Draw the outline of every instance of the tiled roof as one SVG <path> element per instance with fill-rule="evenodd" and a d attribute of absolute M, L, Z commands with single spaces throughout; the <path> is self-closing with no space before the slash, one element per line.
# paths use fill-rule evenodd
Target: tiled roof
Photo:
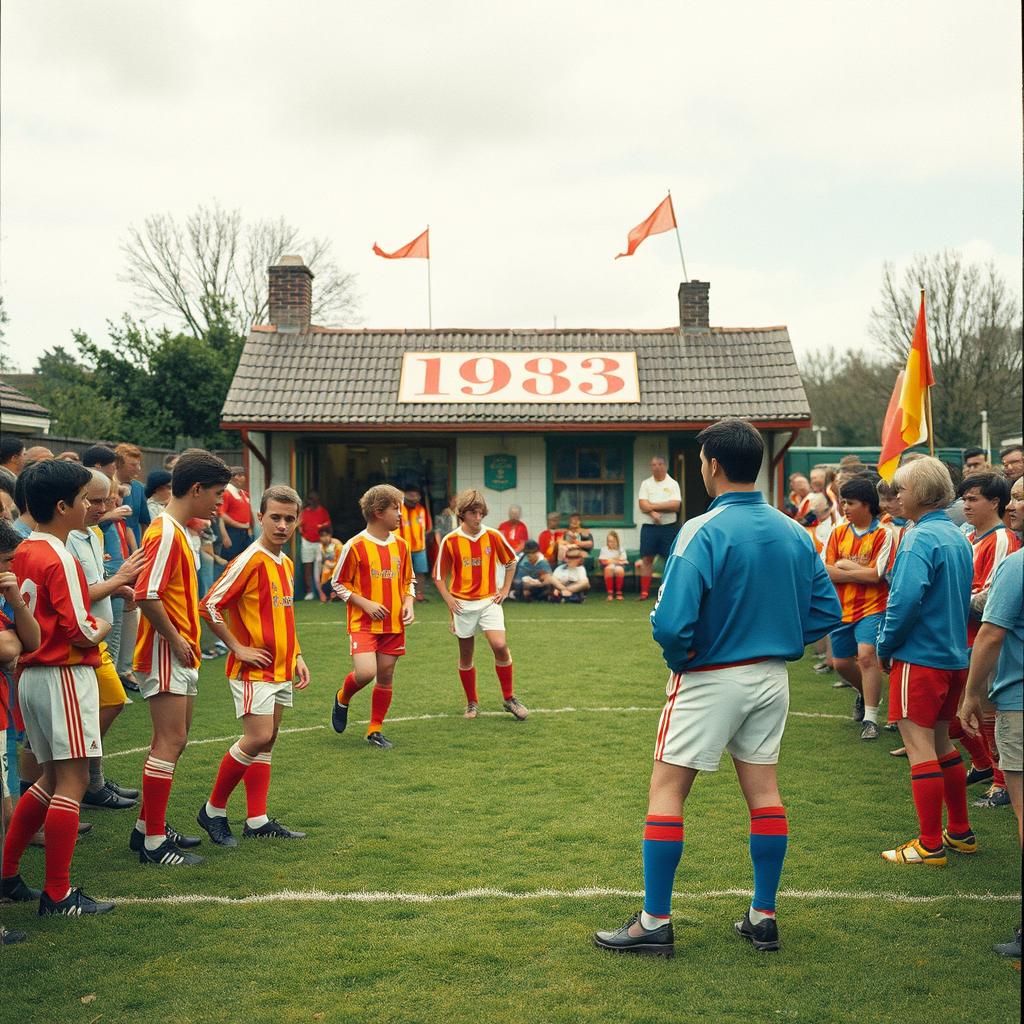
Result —
<path fill-rule="evenodd" d="M 38 403 L 10 384 L 4 381 L 0 381 L 0 412 L 5 413 L 44 417 L 49 417 L 49 410 Z"/>
<path fill-rule="evenodd" d="M 263 326 L 249 334 L 221 414 L 223 425 L 289 427 L 337 425 L 424 426 L 452 425 L 470 429 L 501 425 L 560 424 L 660 424 L 710 421 L 732 414 L 756 421 L 809 421 L 810 411 L 786 327 L 722 329 L 682 334 L 677 328 L 645 331 L 611 330 L 449 330 L 417 331 L 313 329 L 307 334 L 280 333 Z M 617 404 L 399 404 L 397 400 L 403 353 L 410 351 L 636 351 L 641 402 Z"/>

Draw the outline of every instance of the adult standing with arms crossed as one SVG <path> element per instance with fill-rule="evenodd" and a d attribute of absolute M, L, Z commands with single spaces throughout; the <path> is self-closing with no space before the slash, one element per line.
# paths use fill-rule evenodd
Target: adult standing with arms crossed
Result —
<path fill-rule="evenodd" d="M 666 458 L 655 454 L 650 463 L 652 474 L 641 483 L 639 491 L 639 505 L 641 522 L 639 575 L 640 579 L 639 600 L 648 600 L 655 556 L 660 555 L 667 561 L 679 528 L 678 523 L 681 507 L 681 491 L 678 483 L 668 475 Z"/>
<path fill-rule="evenodd" d="M 755 483 L 764 455 L 764 441 L 755 428 L 743 420 L 726 419 L 701 431 L 701 473 L 712 502 L 708 512 L 689 521 L 675 542 L 652 616 L 653 632 L 670 669 L 668 696 L 659 724 L 643 843 L 645 907 L 619 929 L 595 933 L 595 944 L 611 951 L 673 956 L 675 941 L 669 912 L 675 875 L 683 850 L 683 806 L 699 771 L 717 771 L 724 749 L 730 752 L 750 814 L 750 849 L 754 878 L 753 902 L 734 930 L 761 952 L 780 948 L 775 912 L 776 896 L 788 841 L 788 824 L 775 772 L 789 704 L 788 678 L 785 661 L 801 658 L 805 647 L 839 625 L 843 615 L 837 595 L 805 529 L 768 504 Z"/>

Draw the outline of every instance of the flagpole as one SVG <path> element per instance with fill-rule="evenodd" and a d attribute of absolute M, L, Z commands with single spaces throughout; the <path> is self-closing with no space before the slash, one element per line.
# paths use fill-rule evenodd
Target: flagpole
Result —
<path fill-rule="evenodd" d="M 671 200 L 671 190 L 667 189 L 670 203 L 672 208 L 673 220 L 675 224 L 675 231 L 680 258 L 685 282 L 689 281 L 683 252 L 678 224 L 674 209 L 674 205 Z"/>
<path fill-rule="evenodd" d="M 934 457 L 935 451 L 932 411 L 931 390 L 931 386 L 926 386 L 925 391 L 925 407 L 926 423 L 928 434 L 929 450 L 929 454 Z M 924 309 L 925 295 L 925 290 L 922 286 L 921 291 L 921 297 L 922 309 Z"/>
<path fill-rule="evenodd" d="M 432 330 L 432 295 L 430 258 L 429 253 L 426 261 L 427 265 L 428 300 L 428 328 Z M 427 226 L 427 232 L 429 232 L 429 223 Z"/>

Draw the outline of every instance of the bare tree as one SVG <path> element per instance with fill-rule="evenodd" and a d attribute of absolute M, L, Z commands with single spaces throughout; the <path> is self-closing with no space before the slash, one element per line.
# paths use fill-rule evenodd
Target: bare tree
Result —
<path fill-rule="evenodd" d="M 215 324 L 226 322 L 244 336 L 253 324 L 265 321 L 268 310 L 267 268 L 288 253 L 300 253 L 316 276 L 312 316 L 320 322 L 342 324 L 358 322 L 359 299 L 355 274 L 340 271 L 331 257 L 329 241 L 315 237 L 306 238 L 283 218 L 244 223 L 239 210 L 226 210 L 217 204 L 201 206 L 180 221 L 170 214 L 156 214 L 146 218 L 140 227 L 132 225 L 122 248 L 127 264 L 122 279 L 134 286 L 147 315 L 171 315 L 199 339 Z"/>
<path fill-rule="evenodd" d="M 869 332 L 895 367 L 905 364 L 917 317 L 922 286 L 925 290 L 929 346 L 937 385 L 933 392 L 933 416 L 938 443 L 953 446 L 977 442 L 981 409 L 987 409 L 996 436 L 1019 432 L 1021 420 L 1021 380 L 1022 365 L 1020 303 L 993 264 L 966 264 L 959 252 L 947 250 L 917 256 L 898 281 L 892 264 L 884 265 L 880 304 L 871 311 Z"/>

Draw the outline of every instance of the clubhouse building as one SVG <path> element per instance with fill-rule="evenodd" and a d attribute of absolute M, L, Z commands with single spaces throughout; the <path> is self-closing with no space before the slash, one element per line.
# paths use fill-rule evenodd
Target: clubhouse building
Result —
<path fill-rule="evenodd" d="M 811 426 L 810 413 L 786 327 L 726 328 L 709 326 L 709 283 L 692 280 L 679 286 L 679 324 L 656 330 L 574 329 L 530 330 L 448 329 L 419 330 L 339 329 L 311 325 L 313 275 L 299 257 L 286 257 L 270 269 L 269 324 L 252 327 L 224 405 L 222 427 L 241 432 L 252 495 L 270 483 L 291 483 L 301 493 L 315 488 L 331 514 L 337 536 L 347 539 L 363 527 L 356 500 L 373 483 L 419 484 L 434 514 L 446 505 L 449 493 L 472 485 L 484 491 L 495 527 L 513 503 L 521 506 L 532 537 L 544 529 L 547 511 L 579 512 L 601 542 L 605 529 L 616 528 L 625 547 L 637 547 L 639 535 L 637 491 L 654 454 L 663 454 L 683 491 L 685 517 L 703 513 L 708 503 L 701 481 L 696 433 L 724 415 L 745 417 L 763 431 L 769 447 L 759 483 L 776 505 L 781 494 L 783 456 L 801 429 Z"/>

